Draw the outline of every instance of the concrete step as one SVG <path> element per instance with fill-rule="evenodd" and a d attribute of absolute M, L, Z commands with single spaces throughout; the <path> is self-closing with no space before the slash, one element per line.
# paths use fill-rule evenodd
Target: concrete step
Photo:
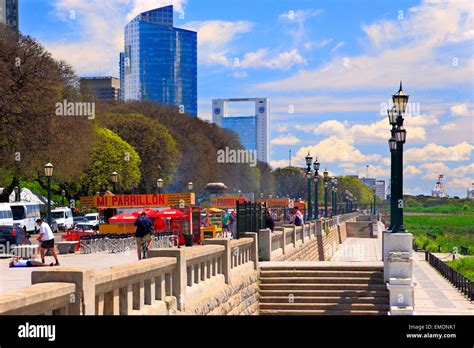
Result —
<path fill-rule="evenodd" d="M 318 283 L 313 284 L 297 283 L 299 284 L 284 283 L 270 284 L 264 283 L 260 283 L 260 289 L 265 290 L 366 290 L 373 291 L 382 290 L 386 290 L 386 284 L 316 284 Z"/>
<path fill-rule="evenodd" d="M 359 303 L 342 303 L 335 302 L 331 303 L 259 303 L 259 310 L 365 310 L 388 311 L 390 309 L 388 304 Z"/>
<path fill-rule="evenodd" d="M 387 289 L 381 290 L 372 291 L 368 290 L 333 290 L 335 289 L 327 290 L 297 290 L 279 289 L 275 289 L 265 290 L 261 289 L 259 292 L 261 297 L 272 297 L 276 296 L 284 298 L 288 298 L 291 294 L 295 297 L 348 297 L 352 298 L 357 297 L 363 298 L 364 297 L 375 297 L 388 298 L 389 293 Z"/>
<path fill-rule="evenodd" d="M 355 265 L 347 266 L 338 266 L 336 265 L 328 267 L 329 266 L 315 266 L 299 267 L 271 266 L 260 265 L 260 271 L 280 271 L 284 272 L 291 271 L 330 271 L 334 272 L 343 271 L 349 272 L 366 271 L 370 271 L 383 272 L 383 267 L 379 266 L 359 266 Z M 330 263 L 328 260 L 327 264 L 329 265 Z"/>
<path fill-rule="evenodd" d="M 383 278 L 355 277 L 347 277 L 343 278 L 339 277 L 267 277 L 262 279 L 263 284 L 281 284 L 285 283 L 296 284 L 379 284 L 383 285 Z"/>
<path fill-rule="evenodd" d="M 322 270 L 303 270 L 271 271 L 263 270 L 259 273 L 260 278 L 275 277 L 340 277 L 359 277 L 363 278 L 367 277 L 372 278 L 383 278 L 383 271 L 344 271 Z"/>
<path fill-rule="evenodd" d="M 389 311 L 371 310 L 293 310 L 289 309 L 287 310 L 259 310 L 259 315 L 387 315 Z"/>
<path fill-rule="evenodd" d="M 385 296 L 363 296 L 355 297 L 351 296 L 347 297 L 333 296 L 295 296 L 293 293 L 293 296 L 285 295 L 287 296 L 260 296 L 259 299 L 260 303 L 291 303 L 288 301 L 292 301 L 292 303 L 361 303 L 384 304 L 389 305 L 388 292 Z"/>

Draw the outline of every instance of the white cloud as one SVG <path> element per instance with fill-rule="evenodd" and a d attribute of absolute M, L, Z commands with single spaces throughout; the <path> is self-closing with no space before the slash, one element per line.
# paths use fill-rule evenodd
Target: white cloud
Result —
<path fill-rule="evenodd" d="M 461 190 L 465 193 L 468 188 L 471 188 L 472 184 L 474 181 L 472 177 L 470 178 L 455 178 L 451 180 L 449 180 L 446 184 L 448 190 Z"/>
<path fill-rule="evenodd" d="M 290 164 L 289 163 L 288 159 L 284 160 L 274 160 L 270 162 L 271 167 L 274 168 L 281 168 L 286 167 Z"/>
<path fill-rule="evenodd" d="M 404 80 L 409 88 L 413 85 L 445 89 L 450 86 L 466 85 L 472 82 L 468 77 L 474 69 L 474 59 L 469 45 L 462 45 L 456 50 L 457 65 L 451 63 L 453 57 L 451 50 L 442 48 L 457 42 L 465 42 L 474 38 L 472 27 L 474 20 L 474 9 L 469 2 L 425 1 L 417 7 L 412 8 L 403 20 L 384 20 L 363 27 L 367 38 L 370 43 L 363 54 L 355 56 L 348 56 L 348 61 L 340 57 L 336 57 L 326 64 L 314 70 L 302 70 L 290 77 L 261 84 L 258 86 L 267 90 L 304 90 L 321 89 L 334 91 L 382 88 L 392 88 L 395 81 Z"/>
<path fill-rule="evenodd" d="M 306 37 L 305 22 L 310 18 L 320 15 L 323 11 L 319 9 L 308 9 L 306 10 L 290 10 L 287 12 L 280 15 L 279 18 L 280 21 L 285 24 L 284 32 L 292 36 L 295 41 L 297 42 Z"/>
<path fill-rule="evenodd" d="M 299 138 L 291 134 L 287 134 L 286 136 L 282 136 L 272 139 L 271 142 L 272 145 L 295 145 L 300 143 L 301 141 Z"/>
<path fill-rule="evenodd" d="M 265 68 L 275 70 L 285 70 L 290 68 L 294 65 L 302 64 L 306 64 L 306 60 L 299 54 L 297 49 L 293 49 L 290 51 L 280 53 L 273 57 L 269 57 L 269 53 L 268 49 L 263 48 L 253 52 L 249 52 L 245 54 L 240 64 L 241 67 L 245 69 L 250 69 Z"/>
<path fill-rule="evenodd" d="M 450 146 L 444 146 L 430 143 L 423 147 L 415 147 L 407 149 L 404 153 L 404 157 L 405 161 L 410 162 L 424 162 L 451 161 L 455 162 L 469 160 L 472 152 L 474 148 L 474 146 L 466 142 L 463 142 L 456 145 Z"/>
<path fill-rule="evenodd" d="M 275 130 L 278 132 L 284 132 L 288 131 L 289 127 L 288 124 L 283 124 L 282 123 L 274 125 Z"/>
<path fill-rule="evenodd" d="M 446 131 L 450 131 L 455 130 L 456 126 L 456 124 L 454 123 L 447 123 L 449 124 L 444 124 L 440 126 L 440 129 Z"/>
<path fill-rule="evenodd" d="M 441 162 L 436 162 L 434 163 L 425 163 L 420 165 L 420 167 L 424 170 L 426 174 L 422 177 L 422 179 L 429 180 L 436 180 L 440 174 L 444 174 L 451 170 L 445 164 Z"/>
<path fill-rule="evenodd" d="M 335 53 L 337 50 L 345 45 L 345 42 L 344 41 L 340 41 L 342 42 L 338 42 L 331 50 L 331 53 Z"/>
<path fill-rule="evenodd" d="M 232 67 L 234 58 L 231 54 L 230 43 L 240 35 L 248 32 L 252 29 L 253 24 L 247 21 L 236 21 L 236 22 L 217 20 L 208 20 L 210 21 L 195 22 L 191 22 L 182 27 L 199 32 L 198 33 L 198 52 L 199 62 L 205 65 L 214 65 L 212 64 L 222 65 L 228 67 Z"/>
<path fill-rule="evenodd" d="M 325 39 L 317 41 L 311 41 L 305 42 L 303 46 L 305 50 L 309 51 L 315 48 L 321 48 L 331 43 L 332 41 L 332 39 L 330 37 L 329 39 Z"/>
<path fill-rule="evenodd" d="M 471 105 L 465 104 L 456 104 L 450 107 L 452 108 L 450 108 L 452 116 L 458 116 L 465 117 L 463 116 L 470 117 L 474 117 L 474 110 Z"/>
<path fill-rule="evenodd" d="M 412 165 L 409 165 L 404 169 L 403 174 L 407 176 L 413 176 L 417 175 L 421 173 L 421 170 L 416 167 Z"/>

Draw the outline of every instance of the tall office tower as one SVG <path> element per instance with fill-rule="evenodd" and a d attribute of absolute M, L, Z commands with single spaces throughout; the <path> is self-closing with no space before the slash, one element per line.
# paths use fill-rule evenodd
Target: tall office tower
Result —
<path fill-rule="evenodd" d="M 166 6 L 139 14 L 126 25 L 124 31 L 125 40 L 124 51 L 121 55 L 120 62 L 121 80 L 123 80 L 123 100 L 150 100 L 165 104 L 177 106 L 181 112 L 197 116 L 197 32 L 173 27 L 173 6 Z"/>
<path fill-rule="evenodd" d="M 11 28 L 17 31 L 19 30 L 19 17 L 18 4 L 19 0 L 0 0 L 0 23 L 5 24 Z"/>
<path fill-rule="evenodd" d="M 118 78 L 112 77 L 85 77 L 80 79 L 80 84 L 81 92 L 86 93 L 91 93 L 95 95 L 99 100 L 119 100 L 120 92 L 120 83 Z"/>
<path fill-rule="evenodd" d="M 124 101 L 124 63 L 125 55 L 123 51 L 122 53 L 121 51 L 119 60 L 120 74 L 120 94 L 119 99 L 122 101 Z"/>
<path fill-rule="evenodd" d="M 255 150 L 257 153 L 257 161 L 270 162 L 270 100 L 267 98 L 231 98 L 229 99 L 216 99 L 212 101 L 212 122 L 226 129 L 232 130 L 237 133 L 243 146 L 248 150 Z M 255 106 L 255 111 L 254 115 L 248 116 L 228 116 L 228 104 L 231 102 L 254 102 Z"/>

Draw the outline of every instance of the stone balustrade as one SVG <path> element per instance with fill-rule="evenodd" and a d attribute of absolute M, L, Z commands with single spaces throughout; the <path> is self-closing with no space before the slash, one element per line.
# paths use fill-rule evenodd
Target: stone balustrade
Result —
<path fill-rule="evenodd" d="M 75 293 L 76 289 L 75 284 L 70 283 L 50 282 L 52 283 L 35 284 L 23 289 L 13 291 L 0 296 L 0 314 L 5 315 L 42 315 L 46 314 L 59 315 L 71 314 L 70 305 L 75 299 Z"/>
<path fill-rule="evenodd" d="M 153 249 L 148 251 L 148 259 L 100 270 L 62 267 L 38 269 L 32 272 L 32 286 L 0 295 L 0 314 L 23 315 L 27 314 L 84 315 L 130 315 L 183 313 L 184 314 L 252 314 L 258 312 L 257 271 L 259 261 L 298 260 L 326 260 L 333 254 L 329 249 L 332 245 L 341 243 L 346 237 L 345 222 L 355 221 L 357 213 L 353 213 L 331 218 L 305 222 L 302 226 L 288 225 L 284 224 L 275 228 L 273 233 L 269 230 L 262 230 L 257 233 L 246 233 L 240 239 L 234 240 L 220 238 L 203 240 L 203 245 L 179 248 Z M 323 224 L 328 223 L 330 233 L 325 233 Z"/>

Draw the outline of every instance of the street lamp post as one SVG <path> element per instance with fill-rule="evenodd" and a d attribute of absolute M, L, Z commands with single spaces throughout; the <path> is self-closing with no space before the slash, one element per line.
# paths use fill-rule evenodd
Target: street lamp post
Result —
<path fill-rule="evenodd" d="M 391 222 L 390 229 L 392 233 L 401 232 L 406 232 L 403 226 L 403 150 L 403 146 L 406 141 L 406 131 L 403 127 L 404 117 L 403 119 L 409 97 L 402 89 L 402 83 L 401 81 L 399 91 L 392 96 L 394 107 L 388 113 L 389 122 L 392 126 L 391 133 L 391 137 L 388 143 L 391 153 Z"/>
<path fill-rule="evenodd" d="M 44 171 L 45 175 L 48 179 L 48 198 L 47 215 L 48 225 L 52 226 L 51 225 L 51 184 L 54 168 L 54 167 L 51 163 L 47 163 L 44 167 Z"/>
<path fill-rule="evenodd" d="M 193 191 L 193 182 L 188 182 L 187 187 L 188 187 L 188 191 L 191 192 Z"/>
<path fill-rule="evenodd" d="M 64 208 L 65 204 L 65 199 L 66 191 L 64 190 L 61 191 L 62 199 L 62 205 Z"/>
<path fill-rule="evenodd" d="M 163 186 L 164 186 L 164 182 L 163 179 L 158 179 L 157 182 L 158 194 L 161 194 Z"/>
<path fill-rule="evenodd" d="M 375 216 L 376 212 L 376 191 L 374 188 L 373 197 L 373 213 Z"/>
<path fill-rule="evenodd" d="M 328 217 L 328 174 L 329 174 L 326 168 L 324 172 L 323 171 L 324 183 L 324 216 L 327 217 Z"/>
<path fill-rule="evenodd" d="M 111 180 L 113 184 L 113 188 L 114 192 L 112 193 L 117 194 L 117 188 L 118 178 L 118 174 L 115 170 L 111 175 Z"/>
<path fill-rule="evenodd" d="M 319 218 L 318 199 L 318 188 L 319 176 L 318 172 L 320 165 L 316 157 L 314 164 L 313 162 L 314 174 L 315 193 L 314 202 L 314 219 L 318 220 L 317 219 Z"/>
<path fill-rule="evenodd" d="M 18 186 L 16 186 L 14 187 L 15 197 L 15 202 L 19 202 L 20 200 L 20 190 Z"/>
<path fill-rule="evenodd" d="M 309 151 L 307 155 L 305 158 L 307 169 L 306 178 L 307 176 L 307 194 L 308 198 L 307 202 L 308 202 L 306 218 L 308 221 L 312 219 L 312 208 L 311 191 L 311 187 L 312 171 L 311 167 L 313 158 L 311 157 Z"/>

